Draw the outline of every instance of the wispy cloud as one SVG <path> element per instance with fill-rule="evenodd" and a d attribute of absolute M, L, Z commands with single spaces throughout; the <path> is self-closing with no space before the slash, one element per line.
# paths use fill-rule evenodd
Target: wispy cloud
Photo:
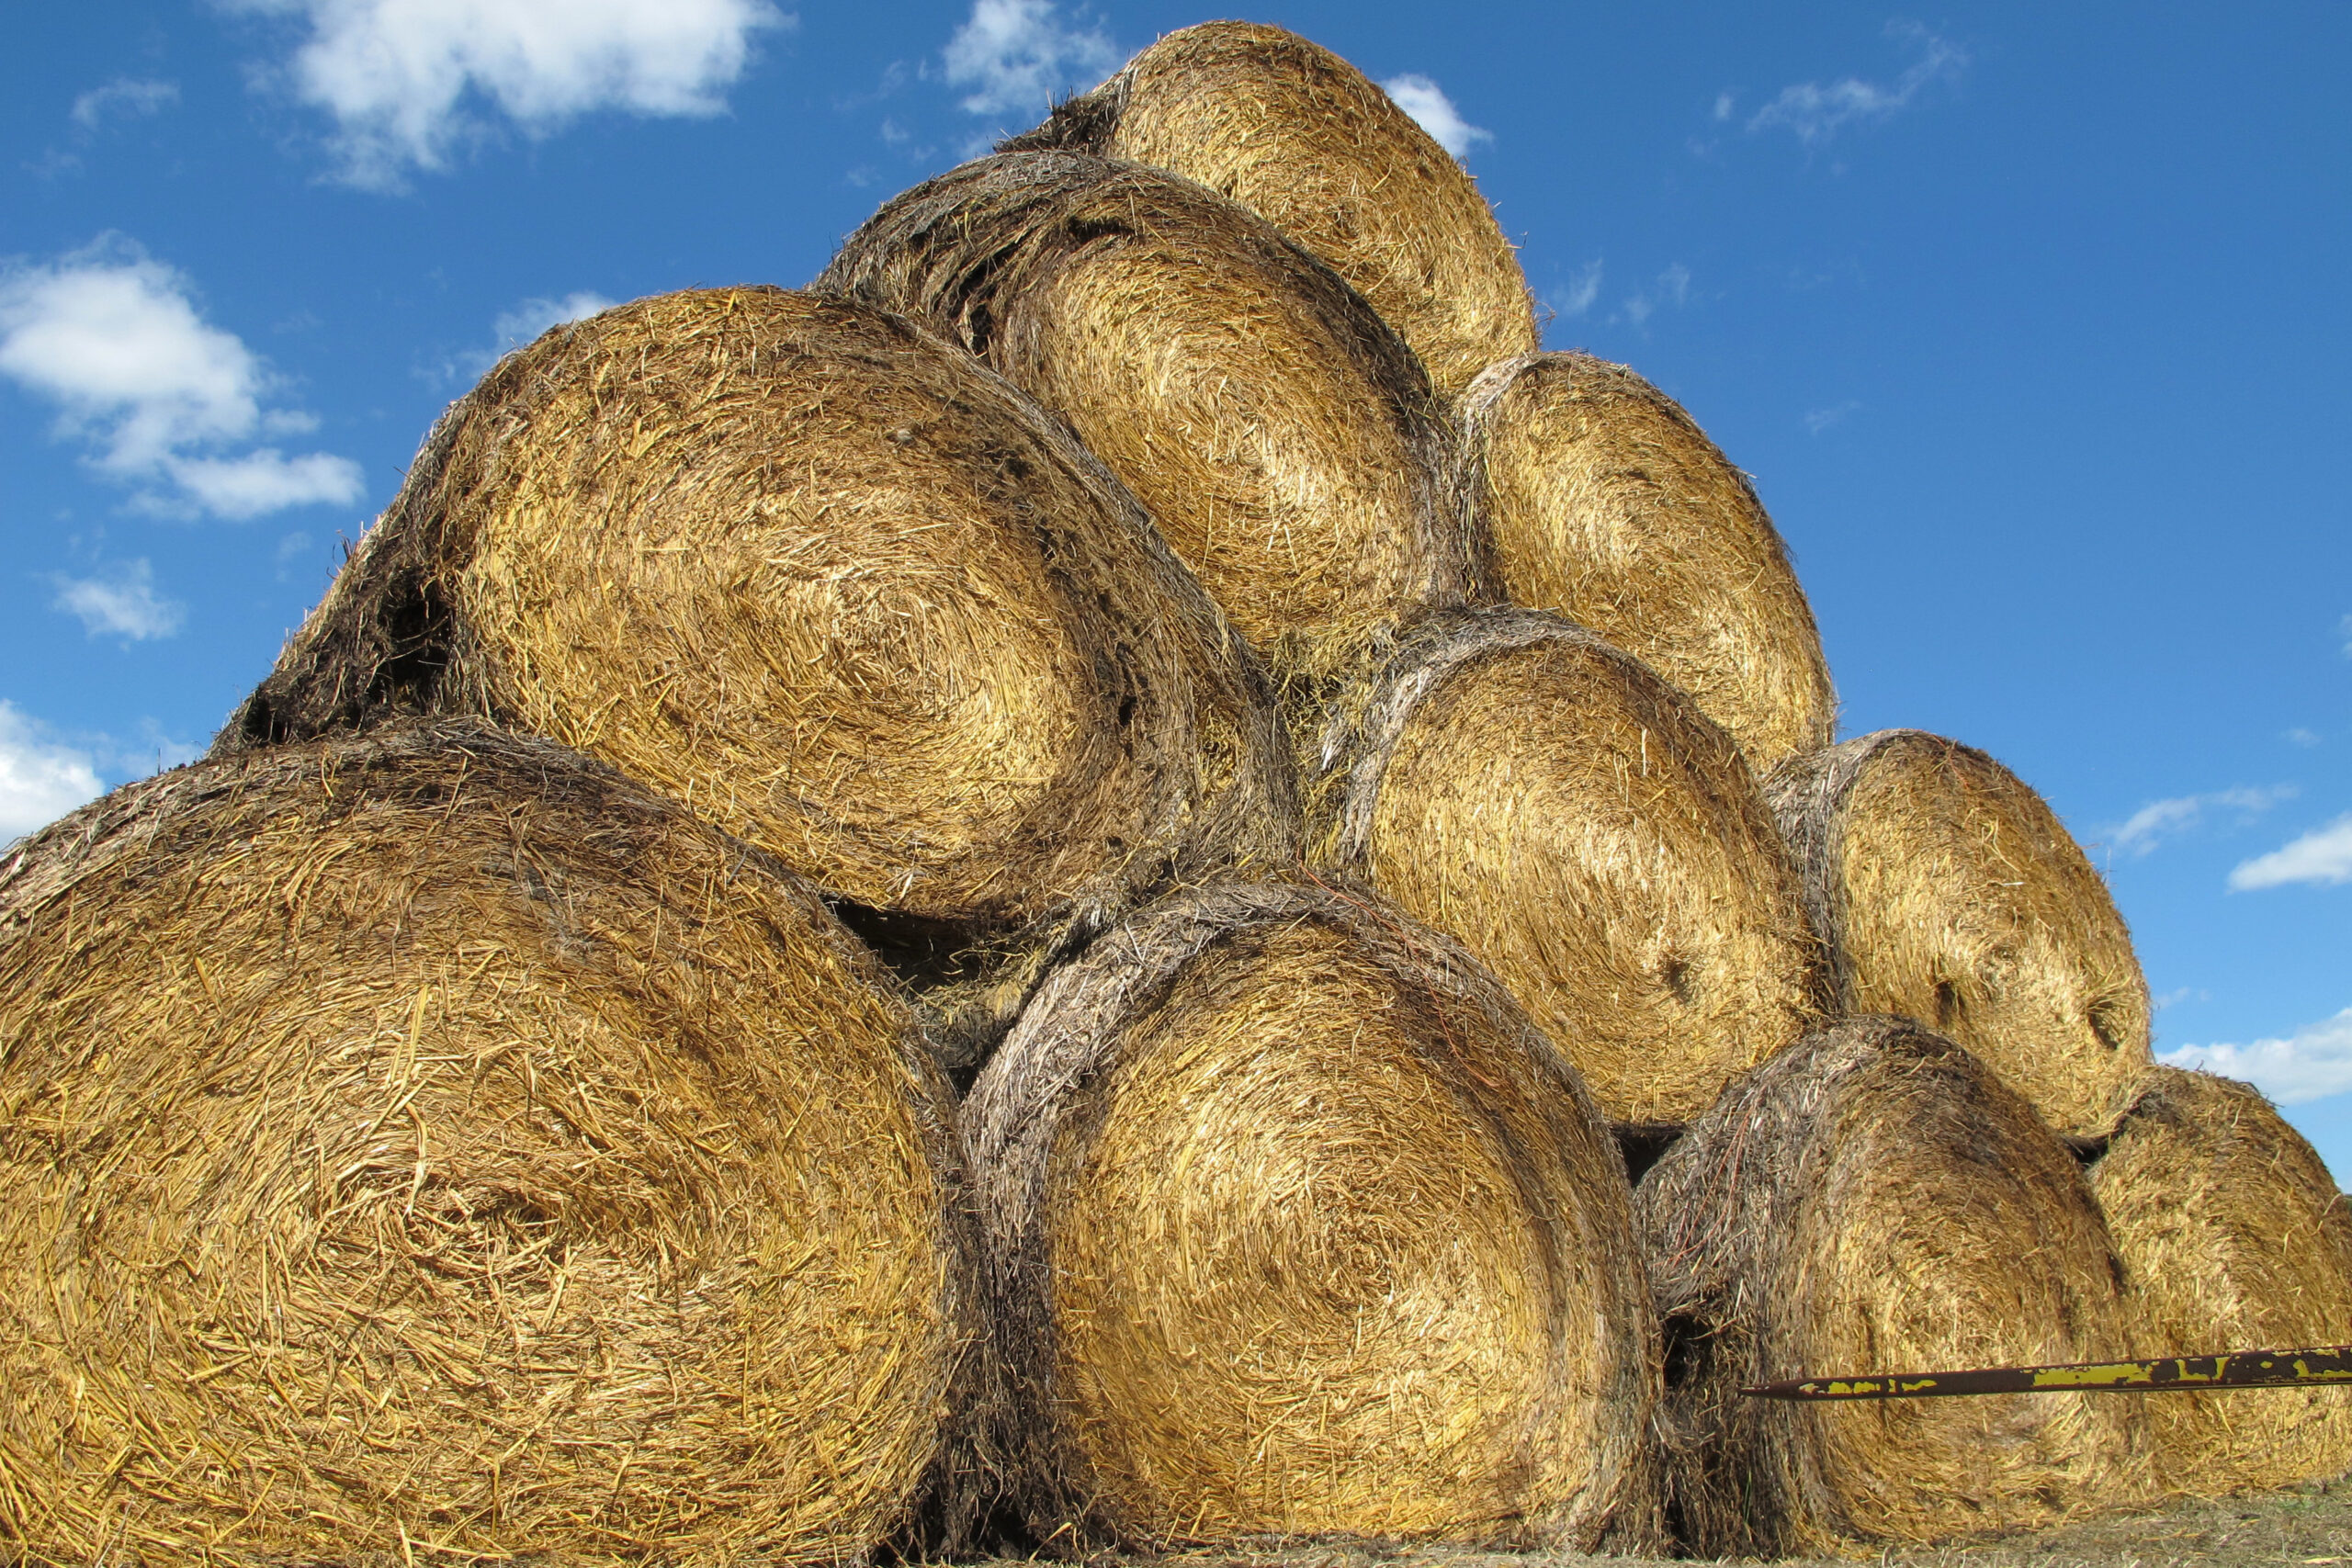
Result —
<path fill-rule="evenodd" d="M 2308 728 L 2297 727 L 2285 731 L 2283 738 L 2291 744 L 2303 749 L 2315 748 L 2323 742 L 2321 735 Z"/>
<path fill-rule="evenodd" d="M 1803 421 L 1809 434 L 1816 435 L 1838 424 L 1860 409 L 1861 405 L 1857 400 L 1848 400 L 1836 404 L 1809 411 L 1804 414 Z"/>
<path fill-rule="evenodd" d="M 1807 148 L 1826 143 L 1847 127 L 1883 121 L 1912 105 L 1931 85 L 1956 79 L 1970 62 L 1966 51 L 1914 22 L 1890 22 L 1885 33 L 1918 52 L 1917 60 L 1888 85 L 1849 77 L 1830 83 L 1809 82 L 1789 85 L 1748 119 L 1746 128 L 1750 134 L 1772 129 L 1787 129 Z M 1718 98 L 1718 119 L 1727 116 L 1727 98 Z"/>
<path fill-rule="evenodd" d="M 0 269 L 0 372 L 59 406 L 58 435 L 85 443 L 94 467 L 111 479 L 138 487 L 133 504 L 151 513 L 244 518 L 300 504 L 354 502 L 363 491 L 360 469 L 348 458 L 322 454 L 288 457 L 273 446 L 236 452 L 258 440 L 315 429 L 315 415 L 272 403 L 281 389 L 277 377 L 236 335 L 206 322 L 196 308 L 187 278 L 120 236 L 107 236 L 51 264 Z"/>
<path fill-rule="evenodd" d="M 1560 317 L 1576 318 L 1585 315 L 1598 300 L 1603 278 L 1603 262 L 1597 258 L 1588 263 L 1575 273 L 1566 284 L 1551 291 L 1544 299 L 1544 303 Z"/>
<path fill-rule="evenodd" d="M 1493 132 L 1469 123 L 1434 80 L 1421 73 L 1403 73 L 1380 84 L 1399 107 L 1457 160 L 1464 158 L 1475 145 L 1493 140 Z"/>
<path fill-rule="evenodd" d="M 496 5 L 442 0 L 220 0 L 230 11 L 299 18 L 308 30 L 283 70 L 297 97 L 331 116 L 341 179 L 366 188 L 400 189 L 411 170 L 443 170 L 458 145 L 492 129 L 465 107 L 470 96 L 493 106 L 498 115 L 533 138 L 550 135 L 579 117 L 604 109 L 650 117 L 707 117 L 725 111 L 725 91 L 741 79 L 750 62 L 756 33 L 793 27 L 797 19 L 765 0 L 497 0 Z"/>
<path fill-rule="evenodd" d="M 2352 1007 L 2331 1019 L 2307 1026 L 2286 1037 L 2260 1039 L 2249 1043 L 2191 1044 L 2159 1053 L 2159 1059 L 2169 1066 L 2196 1068 L 2249 1081 L 2281 1104 L 2299 1103 L 2352 1090 Z"/>
<path fill-rule="evenodd" d="M 436 365 L 421 366 L 416 373 L 429 383 L 443 384 L 481 378 L 509 352 L 530 342 L 555 326 L 586 318 L 615 307 L 619 302 L 592 290 L 577 290 L 561 297 L 531 297 L 499 313 L 492 323 L 489 346 L 459 350 Z"/>
<path fill-rule="evenodd" d="M 135 118 L 153 116 L 178 103 L 180 93 L 176 85 L 168 81 L 118 78 L 77 96 L 70 112 L 73 122 L 85 131 L 96 131 L 108 118 Z"/>
<path fill-rule="evenodd" d="M 2242 826 L 2280 802 L 2295 798 L 2300 791 L 2290 784 L 2263 788 L 2238 787 L 2214 792 L 2157 800 L 2142 807 L 2131 818 L 2109 830 L 2107 837 L 2112 848 L 2137 857 L 2152 852 L 2163 840 L 2199 828 L 2211 811 L 2225 810 L 2236 813 Z"/>
<path fill-rule="evenodd" d="M 1617 318 L 1641 329 L 1660 308 L 1667 306 L 1679 307 L 1687 303 L 1692 276 L 1685 265 L 1675 263 L 1662 271 L 1653 282 L 1628 297 L 1618 310 Z"/>
<path fill-rule="evenodd" d="M 27 717 L 8 702 L 0 699 L 0 844 L 13 840 L 95 798 L 104 791 L 90 752 L 58 741 L 44 727 Z"/>
<path fill-rule="evenodd" d="M 2338 634 L 2343 638 L 2342 652 L 2348 659 L 2352 659 L 2352 614 L 2346 614 L 2339 624 Z"/>
<path fill-rule="evenodd" d="M 2243 863 L 2231 871 L 2228 886 L 2235 891 L 2256 890 L 2301 883 L 2317 886 L 2340 886 L 2352 882 L 2352 813 L 2346 813 L 2327 824 L 2304 834 L 2275 851 Z"/>
<path fill-rule="evenodd" d="M 185 605 L 157 595 L 151 562 L 141 557 L 90 578 L 57 577 L 55 607 L 80 617 L 90 636 L 109 635 L 134 641 L 167 637 L 180 629 L 185 618 Z"/>
<path fill-rule="evenodd" d="M 951 87 L 967 89 L 960 107 L 973 115 L 1044 114 L 1058 94 L 1092 85 L 1120 64 L 1121 53 L 1099 27 L 1066 27 L 1058 20 L 1054 0 L 976 0 L 970 15 L 952 37 L 944 52 L 944 79 Z"/>

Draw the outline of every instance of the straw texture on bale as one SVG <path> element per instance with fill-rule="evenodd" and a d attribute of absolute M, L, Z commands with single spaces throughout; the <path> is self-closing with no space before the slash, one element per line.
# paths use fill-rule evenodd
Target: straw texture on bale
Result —
<path fill-rule="evenodd" d="M 1731 733 L 1759 777 L 1791 753 L 1830 744 L 1836 701 L 1816 625 L 1781 542 L 1747 477 L 1726 459 L 1682 408 L 1630 369 L 1579 353 L 1533 353 L 1492 366 L 1459 403 L 1467 487 L 1484 521 L 1498 585 L 1511 603 L 1566 615 L 1651 665 Z"/>
<path fill-rule="evenodd" d="M 941 1038 L 967 1054 L 1008 1020 L 1053 948 L 1080 942 L 1142 896 L 1238 861 L 1290 859 L 1287 758 L 1261 671 L 1125 491 L 1060 426 L 1004 382 L 912 324 L 854 303 L 771 288 L 659 295 L 559 329 L 505 359 L 437 424 L 399 496 L 216 746 L 219 750 L 357 728 L 390 712 L 472 713 L 581 747 L 765 849 L 868 919 L 932 992 Z"/>
<path fill-rule="evenodd" d="M 2252 1086 L 2197 1072 L 2157 1066 L 2092 1169 L 2092 1183 L 2126 1269 L 2135 1307 L 2135 1348 L 2146 1356 L 2352 1343 L 2352 1212 L 2316 1153 Z M 2202 1495 L 2333 1479 L 2352 1469 L 2352 1388 L 2174 1394 L 2148 1401 L 2159 1475 L 2170 1489 Z"/>
<path fill-rule="evenodd" d="M 1534 349 L 1539 335 L 1519 259 L 1467 171 L 1382 90 L 1340 57 L 1278 27 L 1217 20 L 1178 30 L 1151 44 L 1102 87 L 1061 105 L 1039 129 L 1002 144 L 1003 151 L 1058 149 L 1146 164 L 1181 174 L 1257 212 L 1329 265 L 1365 298 L 1418 353 L 1442 392 L 1458 395 L 1487 365 Z"/>
<path fill-rule="evenodd" d="M 491 1561 L 827 1562 L 860 1558 L 901 1527 L 963 1402 L 980 1297 L 949 1097 L 886 976 L 805 886 L 770 860 L 553 743 L 447 722 L 200 763 L 123 789 L 22 843 L 0 867 L 0 1558 L 83 1562 Z"/>
<path fill-rule="evenodd" d="M 1820 967 L 1793 865 L 1736 746 L 1692 702 L 1633 657 L 1557 616 L 1529 610 L 1435 614 L 1416 626 L 1324 745 L 1332 766 L 1310 795 L 1326 821 L 1317 853 L 1324 863 L 1371 883 L 1413 916 L 1451 933 L 1490 967 L 1573 1061 L 1605 1114 L 1620 1123 L 1674 1124 L 1700 1113 L 1737 1074 L 1800 1038 L 1815 1020 Z"/>
<path fill-rule="evenodd" d="M 2042 1525 L 2145 1495 L 2147 1455 L 2141 1402 L 2107 1394 L 2041 1394 L 1809 1404 L 1741 1398 L 1740 1386 L 1779 1379 L 2097 1359 L 2128 1349 L 2119 1266 L 2078 1162 L 2024 1101 L 1962 1048 L 1905 1020 L 1879 1016 L 1838 1022 L 1754 1071 L 1692 1125 L 1645 1176 L 1634 1198 L 1668 1346 L 1659 1430 L 1666 1445 L 1669 1520 L 1693 1554 L 1767 1557 L 1832 1552 L 1864 1541 L 1915 1542 Z"/>
<path fill-rule="evenodd" d="M 1137 497 L 1236 626 L 1290 679 L 1345 664 L 1363 636 L 1419 604 L 1460 602 L 1479 591 L 1472 538 L 1453 475 L 1453 436 L 1412 353 L 1351 288 L 1259 217 L 1193 183 L 1158 170 L 1069 153 L 1001 154 L 963 165 L 893 199 L 852 237 L 818 284 L 934 325 L 1059 414 Z"/>
<path fill-rule="evenodd" d="M 2150 1064 L 2150 997 L 2126 927 L 2105 884 L 2042 798 L 1986 753 L 1922 731 L 1880 731 L 1781 764 L 1765 789 L 1799 863 L 1815 926 L 1830 945 L 1831 993 L 1841 1012 L 1907 1015 L 1967 1046 L 2027 1098 L 2060 1134 L 2092 1140 L 2109 1132 Z"/>
<path fill-rule="evenodd" d="M 1044 986 L 964 1105 L 1006 1373 L 1012 1498 L 1039 1540 L 1059 1551 L 1108 1542 L 1136 1549 L 1261 1534 L 1344 1533 L 1536 1546 L 1653 1540 L 1656 1495 L 1639 1441 L 1655 1398 L 1657 1355 L 1617 1151 L 1567 1065 L 1467 954 L 1363 897 L 1311 888 L 1228 884 L 1182 893 L 1133 917 Z"/>

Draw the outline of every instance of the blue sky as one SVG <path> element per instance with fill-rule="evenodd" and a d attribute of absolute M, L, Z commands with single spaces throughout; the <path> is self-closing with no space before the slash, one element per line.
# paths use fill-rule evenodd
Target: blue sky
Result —
<path fill-rule="evenodd" d="M 2352 512 L 2340 475 L 2352 413 L 2351 6 L 2314 1 L 2255 6 L 1509 6 L 1263 5 L 1249 12 L 1338 49 L 1449 139 L 1483 183 L 1551 316 L 1546 341 L 1627 361 L 1683 401 L 1757 483 L 1795 552 L 1840 686 L 1845 733 L 1915 725 L 1984 746 L 2043 791 L 2110 876 L 2158 998 L 2159 1048 L 2261 1081 L 2346 1178 L 2352 1174 Z M 0 839 L 202 745 L 389 496 L 432 417 L 504 346 L 600 303 L 695 284 L 806 281 L 876 204 L 1098 78 L 1158 33 L 1221 13 L 1153 4 L 783 5 L 780 0 L 96 0 L 17 8 L 0 83 Z"/>

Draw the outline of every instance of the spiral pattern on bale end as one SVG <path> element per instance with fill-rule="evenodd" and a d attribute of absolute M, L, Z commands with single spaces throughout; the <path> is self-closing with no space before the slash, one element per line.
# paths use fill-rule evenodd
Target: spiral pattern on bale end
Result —
<path fill-rule="evenodd" d="M 1493 365 L 1465 393 L 1459 408 L 1467 484 L 1487 535 L 1498 585 L 1511 604 L 1559 612 L 1650 664 L 1731 733 L 1759 778 L 1791 754 L 1830 744 L 1837 703 L 1815 621 L 1781 540 L 1747 477 L 1727 460 L 1681 407 L 1629 368 L 1578 353 L 1537 353 Z"/>
<path fill-rule="evenodd" d="M 1261 672 L 1130 498 L 1060 426 L 1004 382 L 912 324 L 854 303 L 767 288 L 658 295 L 554 331 L 503 361 L 441 420 L 396 500 L 219 742 L 217 751 L 362 727 L 388 712 L 471 713 L 582 748 L 771 852 L 843 904 L 929 990 L 941 1040 L 967 1057 L 1007 1022 L 1048 957 L 1155 890 L 1239 862 L 1290 860 L 1289 763 Z"/>
<path fill-rule="evenodd" d="M 1192 182 L 1161 171 L 1067 152 L 998 154 L 963 165 L 891 200 L 853 235 L 817 285 L 934 325 L 1056 412 L 1136 494 L 1212 596 L 1285 681 L 1314 686 L 1351 662 L 1366 637 L 1422 604 L 1458 603 L 1483 591 L 1460 496 L 1452 488 L 1453 435 L 1410 350 L 1340 277 L 1255 215 Z"/>
<path fill-rule="evenodd" d="M 369 1561 L 537 1554 L 570 1562 L 852 1561 L 906 1527 L 926 1474 L 944 1478 L 951 1423 L 974 1374 L 979 1284 L 949 1094 L 885 976 L 805 886 L 770 860 L 562 747 L 446 722 L 208 761 L 127 787 L 32 838 L 0 864 L 0 1540 L 37 1561 Z"/>
<path fill-rule="evenodd" d="M 1510 244 L 1467 170 L 1390 97 L 1347 61 L 1280 27 L 1216 20 L 1173 31 L 1136 55 L 1109 82 L 1062 105 L 1036 130 L 1001 144 L 1001 151 L 1063 150 L 1145 164 L 1182 175 L 1258 213 L 1326 263 L 1366 299 L 1414 349 L 1442 393 L 1457 395 L 1490 363 L 1534 349 L 1539 337 L 1524 275 Z"/>
<path fill-rule="evenodd" d="M 1798 1039 L 1816 1021 L 1819 961 L 1793 865 L 1735 744 L 1693 703 L 1633 657 L 1559 617 L 1533 611 L 1457 611 L 1419 622 L 1325 741 L 1331 766 L 1309 795 L 1325 822 L 1317 852 L 1324 863 L 1368 881 L 1418 919 L 1449 932 L 1488 965 L 1574 1062 L 1599 1105 L 1613 1122 L 1655 1125 L 1684 1122 L 1704 1110 L 1731 1078 Z"/>
<path fill-rule="evenodd" d="M 1668 1515 L 1684 1547 L 1704 1556 L 1824 1554 L 1868 1541 L 1921 1541 L 2043 1525 L 2142 1497 L 2147 1485 L 2144 1416 L 2134 1399 L 2071 1393 L 1815 1404 L 1743 1399 L 1739 1387 L 1782 1379 L 2100 1359 L 2129 1352 L 2120 1266 L 2078 1162 L 2027 1104 L 1964 1049 L 1900 1018 L 1855 1019 L 1827 1028 L 1741 1079 L 1657 1162 L 1634 1195 L 1667 1348 L 1660 1429 L 1667 1449 Z"/>
<path fill-rule="evenodd" d="M 2092 1168 L 2092 1183 L 2128 1273 L 2140 1356 L 2199 1355 L 2233 1348 L 2287 1348 L 2352 1343 L 2352 1209 L 2315 1152 L 2254 1087 L 2205 1074 L 2158 1066 Z M 2207 1495 L 2334 1479 L 2352 1468 L 2352 1388 L 2169 1394 L 2148 1402 L 2159 1474 L 2171 1490 Z"/>
<path fill-rule="evenodd" d="M 1012 1498 L 1040 1540 L 1146 1548 L 1253 1535 L 1339 1533 L 1520 1545 L 1645 1544 L 1655 1529 L 1654 1494 L 1641 1440 L 1656 1390 L 1656 1354 L 1617 1151 L 1570 1068 L 1466 953 L 1363 897 L 1317 888 L 1223 885 L 1182 893 L 1133 917 L 1045 986 L 965 1102 L 1006 1375 Z"/>
<path fill-rule="evenodd" d="M 2094 1140 L 2110 1131 L 2152 1061 L 2150 996 L 2127 929 L 2106 885 L 2045 802 L 2010 771 L 1982 751 L 1922 731 L 1892 728 L 1786 761 L 1766 783 L 1766 794 L 1799 862 L 1815 925 L 1830 945 L 1831 991 L 1841 1011 L 1906 1015 L 1967 1046 L 2028 1099 L 2061 1134 Z"/>

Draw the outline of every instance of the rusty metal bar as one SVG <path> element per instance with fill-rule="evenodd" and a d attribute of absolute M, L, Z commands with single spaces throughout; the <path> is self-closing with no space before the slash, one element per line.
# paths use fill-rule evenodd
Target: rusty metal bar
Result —
<path fill-rule="evenodd" d="M 1901 1374 L 1872 1374 L 1781 1381 L 1739 1390 L 1745 1396 L 1783 1400 L 1850 1400 L 1932 1397 L 2014 1393 L 2064 1392 L 2152 1393 L 2255 1387 L 2352 1385 L 2352 1345 L 2300 1348 L 2233 1351 L 2203 1356 Z"/>

